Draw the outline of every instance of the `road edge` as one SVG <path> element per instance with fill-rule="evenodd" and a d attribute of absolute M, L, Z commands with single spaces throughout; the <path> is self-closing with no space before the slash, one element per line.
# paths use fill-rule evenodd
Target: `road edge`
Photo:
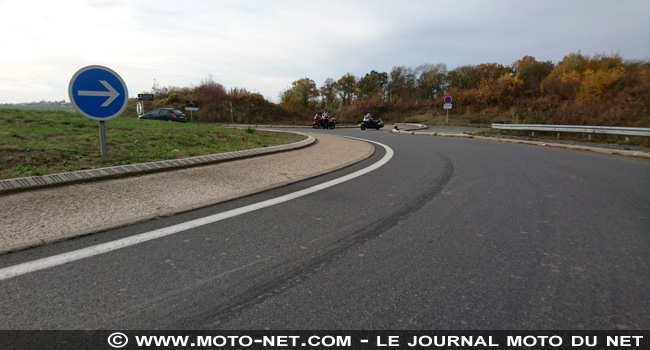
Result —
<path fill-rule="evenodd" d="M 530 140 L 524 140 L 500 137 L 495 137 L 465 134 L 439 133 L 435 132 L 415 131 L 429 128 L 421 124 L 404 124 L 402 129 L 394 129 L 390 131 L 395 134 L 421 135 L 426 136 L 453 137 L 464 138 L 468 138 L 487 141 L 525 144 L 546 147 L 551 147 L 578 150 L 607 154 L 650 159 L 650 152 L 646 152 L 635 150 L 628 150 L 616 149 L 559 143 L 554 142 L 551 140 L 538 141 Z"/>

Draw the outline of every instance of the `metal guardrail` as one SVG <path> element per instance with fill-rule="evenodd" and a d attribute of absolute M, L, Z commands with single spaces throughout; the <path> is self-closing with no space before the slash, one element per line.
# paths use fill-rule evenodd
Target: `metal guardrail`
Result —
<path fill-rule="evenodd" d="M 650 137 L 650 128 L 620 127 L 598 126 L 584 126 L 562 125 L 525 124 L 502 124 L 494 123 L 490 126 L 495 129 L 506 130 L 518 130 L 535 131 L 558 132 L 556 133 L 567 132 L 591 134 L 604 134 L 632 136 Z"/>

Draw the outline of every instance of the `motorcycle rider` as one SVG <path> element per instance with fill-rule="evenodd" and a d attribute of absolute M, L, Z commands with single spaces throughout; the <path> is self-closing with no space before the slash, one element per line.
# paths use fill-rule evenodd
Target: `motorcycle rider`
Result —
<path fill-rule="evenodd" d="M 361 124 L 361 130 L 365 130 L 367 128 L 373 128 L 377 130 L 385 126 L 381 118 L 375 120 L 370 113 L 368 113 L 363 117 L 363 121 Z"/>
<path fill-rule="evenodd" d="M 327 109 L 326 108 L 323 110 L 322 117 L 323 118 L 322 123 L 324 128 L 327 128 L 329 121 L 329 113 Z"/>

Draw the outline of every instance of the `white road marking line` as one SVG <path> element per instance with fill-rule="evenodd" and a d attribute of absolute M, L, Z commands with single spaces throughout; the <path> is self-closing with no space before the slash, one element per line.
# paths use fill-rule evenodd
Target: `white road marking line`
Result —
<path fill-rule="evenodd" d="M 342 177 L 332 180 L 289 194 L 250 205 L 179 224 L 147 232 L 105 243 L 69 252 L 11 266 L 0 269 L 0 281 L 8 279 L 29 273 L 46 269 L 90 257 L 102 254 L 148 241 L 160 238 L 244 214 L 302 197 L 345 182 L 361 176 L 373 171 L 386 164 L 393 157 L 394 153 L 390 147 L 380 143 L 363 139 L 358 140 L 374 143 L 383 147 L 387 151 L 382 159 L 368 167 Z"/>

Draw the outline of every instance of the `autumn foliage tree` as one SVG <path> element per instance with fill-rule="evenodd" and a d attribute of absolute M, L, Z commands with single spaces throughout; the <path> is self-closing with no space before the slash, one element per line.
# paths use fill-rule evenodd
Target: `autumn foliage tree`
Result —
<path fill-rule="evenodd" d="M 353 99 L 357 86 L 356 78 L 351 73 L 347 73 L 347 74 L 340 78 L 337 83 L 337 89 L 342 100 L 342 105 L 349 105 Z"/>
<path fill-rule="evenodd" d="M 476 95 L 478 102 L 484 105 L 506 106 L 510 106 L 514 100 L 519 95 L 523 82 L 516 76 L 514 76 L 509 73 L 505 73 L 496 79 L 492 78 L 483 78 L 479 84 Z"/>
<path fill-rule="evenodd" d="M 478 83 L 476 75 L 476 67 L 471 65 L 464 65 L 456 68 L 448 73 L 447 77 L 450 87 L 460 90 L 472 89 L 477 87 Z"/>
<path fill-rule="evenodd" d="M 317 89 L 316 84 L 312 79 L 307 78 L 303 78 L 292 82 L 292 87 L 281 93 L 281 100 L 280 105 L 285 108 L 289 109 L 304 108 L 314 108 L 318 107 L 318 97 L 320 97 L 320 91 Z"/>
<path fill-rule="evenodd" d="M 540 62 L 531 56 L 525 56 L 513 64 L 513 72 L 518 79 L 522 82 L 522 96 L 540 96 L 542 91 L 541 86 L 542 81 L 554 70 L 554 65 L 551 61 Z"/>
<path fill-rule="evenodd" d="M 357 84 L 358 88 L 359 96 L 362 98 L 372 100 L 379 103 L 383 102 L 383 97 L 384 93 L 383 88 L 387 81 L 388 81 L 388 77 L 387 73 L 380 73 L 373 70 L 372 71 L 359 80 Z"/>
<path fill-rule="evenodd" d="M 575 100 L 579 102 L 591 102 L 599 100 L 604 95 L 621 79 L 625 77 L 625 66 L 622 59 L 618 54 L 610 56 L 602 55 L 597 55 L 592 58 L 583 55 L 579 53 L 573 53 L 564 57 L 553 70 L 544 80 L 542 86 L 543 91 L 556 97 L 563 100 Z"/>
<path fill-rule="evenodd" d="M 410 103 L 415 97 L 415 88 L 416 84 L 415 79 L 415 72 L 411 67 L 399 66 L 393 68 L 389 75 L 388 90 L 388 100 L 394 103 Z"/>
<path fill-rule="evenodd" d="M 324 83 L 320 88 L 320 92 L 323 97 L 325 108 L 332 109 L 338 91 L 337 86 L 337 82 L 331 78 L 327 78 Z"/>

